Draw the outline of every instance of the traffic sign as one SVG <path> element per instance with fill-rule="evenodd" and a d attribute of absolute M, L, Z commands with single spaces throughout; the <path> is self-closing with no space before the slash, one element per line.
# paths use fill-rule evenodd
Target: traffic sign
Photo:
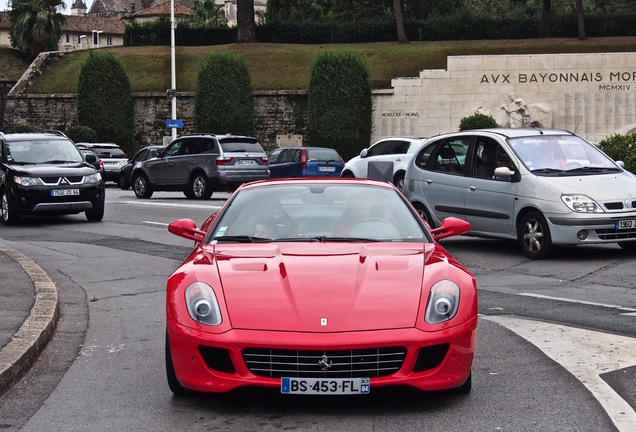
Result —
<path fill-rule="evenodd" d="M 179 119 L 167 119 L 166 122 L 166 127 L 169 128 L 182 128 L 183 126 L 183 121 Z"/>

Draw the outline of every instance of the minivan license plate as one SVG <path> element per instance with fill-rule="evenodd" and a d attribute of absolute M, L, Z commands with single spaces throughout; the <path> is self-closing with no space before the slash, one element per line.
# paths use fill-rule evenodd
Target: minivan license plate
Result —
<path fill-rule="evenodd" d="M 636 228 L 636 220 L 632 219 L 633 220 L 620 220 L 616 221 L 616 229 L 619 230 L 629 229 Z"/>
<path fill-rule="evenodd" d="M 239 163 L 241 165 L 254 165 L 256 162 L 253 160 L 240 160 Z"/>
<path fill-rule="evenodd" d="M 305 378 L 297 378 L 283 377 L 281 380 L 281 393 L 286 394 L 304 394 L 327 395 L 344 395 L 369 394 L 370 390 L 370 382 L 369 378 L 341 378 L 327 379 Z"/>
<path fill-rule="evenodd" d="M 56 190 L 51 190 L 51 196 L 57 197 L 58 196 L 72 196 L 79 195 L 79 189 L 60 189 Z"/>

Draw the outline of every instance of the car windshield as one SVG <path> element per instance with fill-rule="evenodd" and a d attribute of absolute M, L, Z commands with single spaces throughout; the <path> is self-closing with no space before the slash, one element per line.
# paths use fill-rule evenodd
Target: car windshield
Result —
<path fill-rule="evenodd" d="M 614 171 L 619 169 L 616 164 L 593 145 L 578 137 L 569 135 L 557 136 L 540 135 L 540 136 L 513 138 L 509 140 L 510 145 L 527 168 L 534 173 L 549 172 L 590 172 L 602 170 L 610 170 Z"/>
<path fill-rule="evenodd" d="M 25 164 L 36 164 L 49 163 L 53 164 L 72 163 L 82 162 L 83 158 L 73 143 L 67 139 L 59 139 L 21 140 L 7 143 L 7 160 L 12 163 Z"/>
<path fill-rule="evenodd" d="M 217 221 L 206 241 L 252 242 L 283 241 L 317 241 L 321 242 L 338 241 L 431 241 L 430 237 L 405 200 L 396 190 L 384 187 L 365 185 L 333 184 L 318 182 L 290 185 L 270 185 L 244 189 L 237 192 Z"/>

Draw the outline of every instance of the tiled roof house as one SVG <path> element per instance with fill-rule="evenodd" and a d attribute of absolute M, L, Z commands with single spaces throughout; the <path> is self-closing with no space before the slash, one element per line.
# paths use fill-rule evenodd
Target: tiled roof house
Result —
<path fill-rule="evenodd" d="M 122 46 L 124 38 L 125 24 L 120 18 L 111 18 L 87 16 L 66 15 L 66 22 L 62 27 L 62 34 L 59 43 L 59 50 L 64 51 L 68 51 L 79 49 L 94 48 L 108 46 Z M 0 46 L 11 46 L 9 35 L 10 27 L 8 12 L 0 12 Z"/>

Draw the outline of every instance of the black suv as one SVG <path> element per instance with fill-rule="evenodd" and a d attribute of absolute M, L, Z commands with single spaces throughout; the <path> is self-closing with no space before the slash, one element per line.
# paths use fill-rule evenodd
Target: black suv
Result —
<path fill-rule="evenodd" d="M 2 220 L 7 225 L 19 223 L 22 216 L 29 215 L 45 215 L 76 214 L 83 211 L 89 221 L 99 221 L 103 220 L 105 199 L 103 179 L 91 164 L 96 160 L 95 155 L 87 154 L 85 160 L 71 140 L 64 136 L 51 133 L 32 133 L 6 134 L 0 133 L 0 205 Z"/>
<path fill-rule="evenodd" d="M 132 176 L 132 185 L 137 198 L 149 198 L 156 191 L 183 191 L 187 198 L 206 199 L 210 198 L 214 190 L 230 190 L 245 182 L 267 179 L 270 175 L 267 156 L 257 139 L 245 136 L 204 134 L 195 134 L 181 136 L 175 140 L 154 158 L 134 164 Z"/>

